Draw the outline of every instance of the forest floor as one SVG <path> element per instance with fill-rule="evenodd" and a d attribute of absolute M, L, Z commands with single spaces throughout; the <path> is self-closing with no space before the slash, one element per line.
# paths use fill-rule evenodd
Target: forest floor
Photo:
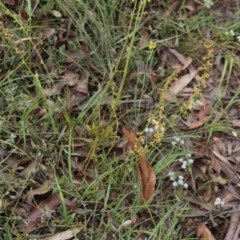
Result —
<path fill-rule="evenodd" d="M 156 0 L 90 0 L 86 1 L 48 0 L 3 0 L 0 4 L 0 200 L 0 238 L 6 240 L 40 239 L 49 240 L 84 239 L 156 239 L 177 240 L 181 239 L 236 240 L 240 238 L 240 72 L 240 5 L 238 1 L 220 0 L 191 0 L 187 1 L 175 0 L 162 1 Z"/>

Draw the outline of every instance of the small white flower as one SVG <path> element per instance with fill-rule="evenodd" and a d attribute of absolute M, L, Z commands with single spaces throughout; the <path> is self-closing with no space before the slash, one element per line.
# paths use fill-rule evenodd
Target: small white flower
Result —
<path fill-rule="evenodd" d="M 235 37 L 237 38 L 238 42 L 240 42 L 240 36 Z"/>
<path fill-rule="evenodd" d="M 183 165 L 187 165 L 187 161 L 185 159 L 183 162 Z"/>
<path fill-rule="evenodd" d="M 177 142 L 180 142 L 181 140 L 181 138 L 177 136 L 174 136 L 174 140 Z"/>
<path fill-rule="evenodd" d="M 154 130 L 155 129 L 151 128 L 146 127 L 144 130 L 145 133 L 150 133 L 150 134 L 154 132 Z"/>
<path fill-rule="evenodd" d="M 179 185 L 184 185 L 184 184 L 183 180 L 179 179 L 178 182 Z"/>
<path fill-rule="evenodd" d="M 175 173 L 173 172 L 169 172 L 168 175 L 171 181 L 174 181 L 176 177 L 175 178 Z"/>
<path fill-rule="evenodd" d="M 164 126 L 163 128 L 162 126 L 160 129 L 161 132 L 164 132 L 165 130 Z M 239 35 L 239 37 L 240 37 L 240 36 Z"/>
<path fill-rule="evenodd" d="M 224 33 L 225 35 L 233 37 L 235 35 L 234 30 L 230 30 L 229 32 L 227 31 Z"/>
<path fill-rule="evenodd" d="M 233 37 L 235 34 L 233 30 L 230 30 L 229 33 L 229 35 Z"/>
<path fill-rule="evenodd" d="M 183 186 L 186 190 L 188 188 L 188 184 L 186 183 L 185 182 Z"/>
<path fill-rule="evenodd" d="M 174 172 L 170 172 L 166 175 L 171 176 L 175 176 L 175 173 Z"/>
<path fill-rule="evenodd" d="M 180 162 L 182 163 L 184 159 L 182 158 L 180 158 L 179 161 Z"/>
<path fill-rule="evenodd" d="M 191 153 L 188 153 L 187 156 L 190 157 L 191 157 Z"/>
<path fill-rule="evenodd" d="M 171 184 L 175 187 L 177 187 L 178 183 L 175 181 Z"/>
<path fill-rule="evenodd" d="M 221 198 L 217 197 L 215 200 L 214 204 L 215 206 L 219 206 L 223 207 L 224 203 L 224 202 Z"/>
<path fill-rule="evenodd" d="M 180 178 L 178 180 L 178 184 L 181 185 L 185 184 L 184 183 L 183 179 L 185 178 L 182 176 L 177 177 Z"/>
<path fill-rule="evenodd" d="M 189 159 L 188 162 L 189 165 L 193 164 L 194 160 L 193 159 Z"/>
<path fill-rule="evenodd" d="M 211 0 L 205 0 L 204 3 L 206 8 L 209 8 L 215 3 Z"/>
<path fill-rule="evenodd" d="M 181 166 L 182 169 L 186 169 L 187 168 L 187 164 L 184 164 L 184 162 Z"/>
<path fill-rule="evenodd" d="M 176 136 L 173 137 L 172 145 L 177 145 L 175 144 L 179 143 L 183 144 L 184 142 L 180 137 Z"/>
<path fill-rule="evenodd" d="M 10 135 L 9 141 L 12 143 L 14 143 L 17 136 L 16 134 L 12 133 Z"/>

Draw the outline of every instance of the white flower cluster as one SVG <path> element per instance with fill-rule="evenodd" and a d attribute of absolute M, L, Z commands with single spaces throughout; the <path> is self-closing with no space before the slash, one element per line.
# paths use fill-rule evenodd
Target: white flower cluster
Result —
<path fill-rule="evenodd" d="M 223 207 L 224 203 L 224 202 L 221 198 L 217 197 L 215 200 L 214 205 L 218 207 Z"/>
<path fill-rule="evenodd" d="M 160 130 L 162 133 L 163 131 L 164 133 L 165 129 L 164 127 L 160 127 L 159 124 L 159 122 L 157 120 L 153 119 L 152 121 L 153 127 L 146 127 L 144 130 L 145 133 L 149 134 L 153 134 L 155 132 Z"/>
<path fill-rule="evenodd" d="M 234 30 L 229 30 L 231 31 L 226 31 L 224 34 L 229 37 L 234 37 L 235 35 L 235 34 Z M 238 42 L 240 42 L 240 36 L 236 36 Z"/>
<path fill-rule="evenodd" d="M 178 136 L 174 136 L 173 139 L 172 143 L 171 141 L 172 145 L 176 145 L 177 143 L 184 144 L 184 140 L 183 140 Z"/>
<path fill-rule="evenodd" d="M 214 2 L 211 0 L 205 0 L 204 3 L 205 7 L 208 8 L 210 8 L 213 4 L 214 6 Z"/>
<path fill-rule="evenodd" d="M 147 126 L 144 130 L 144 132 L 148 134 L 152 134 L 154 132 L 154 128 L 148 127 Z"/>
<path fill-rule="evenodd" d="M 15 143 L 15 138 L 16 140 L 17 135 L 13 133 L 11 133 L 8 139 L 9 142 L 14 143 Z"/>
<path fill-rule="evenodd" d="M 171 181 L 172 181 L 172 185 L 175 187 L 181 186 L 185 188 L 186 189 L 188 188 L 188 184 L 184 182 L 184 177 L 182 176 L 176 176 L 174 172 L 169 172 L 168 175 Z"/>
<path fill-rule="evenodd" d="M 181 166 L 182 169 L 186 169 L 188 167 L 192 166 L 192 165 L 194 161 L 194 160 L 190 158 L 191 159 L 188 159 L 180 158 L 178 161 L 183 164 Z M 187 155 L 190 157 L 191 155 L 192 154 Z"/>
<path fill-rule="evenodd" d="M 229 30 L 231 31 L 227 31 L 226 30 L 225 35 L 232 37 L 236 35 L 235 34 L 233 30 Z"/>

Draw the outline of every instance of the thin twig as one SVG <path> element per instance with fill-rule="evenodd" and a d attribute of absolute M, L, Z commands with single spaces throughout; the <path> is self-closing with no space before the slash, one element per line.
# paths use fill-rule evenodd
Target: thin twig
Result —
<path fill-rule="evenodd" d="M 240 214 L 239 207 L 240 209 L 240 202 L 237 206 L 237 207 L 235 210 L 237 211 L 232 214 L 230 224 L 226 235 L 224 239 L 225 240 L 231 240 L 235 239 L 235 236 L 239 222 Z"/>

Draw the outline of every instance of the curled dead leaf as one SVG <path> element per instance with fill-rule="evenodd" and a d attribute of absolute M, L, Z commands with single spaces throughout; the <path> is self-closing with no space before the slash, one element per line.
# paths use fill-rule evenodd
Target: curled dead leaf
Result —
<path fill-rule="evenodd" d="M 175 95 L 179 93 L 181 91 L 193 80 L 196 75 L 198 71 L 194 69 L 195 70 L 189 71 L 191 72 L 182 76 L 178 79 L 170 86 L 169 90 L 170 94 Z"/>
<path fill-rule="evenodd" d="M 153 169 L 141 150 L 142 146 L 141 145 L 137 140 L 134 134 L 130 130 L 125 127 L 122 128 L 123 132 L 127 139 L 131 148 L 134 152 L 137 158 L 138 162 L 138 167 L 140 178 L 141 178 L 142 194 L 143 201 L 147 201 L 151 199 L 155 192 L 156 176 L 154 169 Z"/>
<path fill-rule="evenodd" d="M 67 71 L 59 82 L 55 84 L 52 88 L 45 89 L 44 92 L 46 96 L 52 96 L 60 94 L 61 90 L 66 86 L 74 87 L 75 85 L 75 90 L 78 92 L 86 94 L 88 94 L 88 86 L 89 74 L 87 71 L 83 71 L 81 74 L 75 73 L 71 71 Z"/>
<path fill-rule="evenodd" d="M 54 193 L 48 198 L 39 203 L 38 206 L 36 206 L 28 217 L 27 219 L 26 232 L 29 233 L 33 231 L 41 221 L 41 218 L 44 213 L 47 209 L 51 211 L 50 212 L 54 210 L 58 207 L 60 203 L 60 199 L 57 193 Z"/>
<path fill-rule="evenodd" d="M 169 48 L 168 50 L 174 55 L 183 66 L 182 65 L 180 69 L 177 70 L 183 70 L 189 67 L 192 62 L 193 59 L 189 57 L 186 57 L 180 53 L 175 49 L 173 49 Z M 190 71 L 195 69 L 191 68 Z"/>
<path fill-rule="evenodd" d="M 53 185 L 53 182 L 49 180 L 48 180 L 46 181 L 45 181 L 43 185 L 40 188 L 28 191 L 26 195 L 26 201 L 31 204 L 32 202 L 33 197 L 36 195 L 42 195 L 48 192 L 52 189 Z"/>
<path fill-rule="evenodd" d="M 75 235 L 79 233 L 82 229 L 83 228 L 79 227 L 77 228 L 71 229 L 61 232 L 49 237 L 44 238 L 41 240 L 65 240 L 73 238 Z"/>
<path fill-rule="evenodd" d="M 198 237 L 202 240 L 216 240 L 213 236 L 212 234 L 208 228 L 204 223 L 199 223 L 196 228 L 196 232 L 197 236 Z"/>
<path fill-rule="evenodd" d="M 234 239 L 232 240 L 236 239 L 240 239 L 238 238 L 239 234 L 239 228 L 240 212 L 238 210 L 240 206 L 240 205 L 239 203 L 236 207 L 235 211 L 233 211 L 227 233 L 224 239 L 225 240 Z"/>
<path fill-rule="evenodd" d="M 204 97 L 203 99 L 202 97 L 201 101 L 202 105 L 200 110 L 199 111 L 196 115 L 196 117 L 198 120 L 194 122 L 188 123 L 186 123 L 187 126 L 189 130 L 198 128 L 200 127 L 205 123 L 207 114 L 207 109 L 206 104 L 207 106 L 207 102 Z"/>
<path fill-rule="evenodd" d="M 88 94 L 88 83 L 90 75 L 88 71 L 83 71 L 81 74 L 79 81 L 77 83 L 75 88 L 76 90 L 77 91 L 81 93 Z"/>

